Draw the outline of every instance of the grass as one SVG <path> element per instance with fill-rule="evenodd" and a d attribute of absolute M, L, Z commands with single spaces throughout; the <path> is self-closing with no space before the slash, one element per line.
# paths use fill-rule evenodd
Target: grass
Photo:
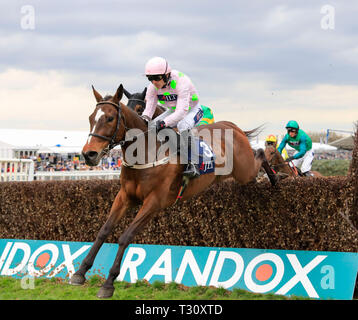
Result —
<path fill-rule="evenodd" d="M 351 160 L 337 159 L 335 160 L 314 160 L 312 166 L 312 170 L 317 171 L 318 171 L 325 176 L 343 176 L 347 175 Z"/>
<path fill-rule="evenodd" d="M 121 282 L 115 282 L 115 291 L 112 300 L 289 300 L 304 299 L 306 298 L 293 297 L 289 298 L 284 296 L 269 294 L 258 294 L 239 289 L 235 289 L 231 291 L 221 288 L 203 286 L 187 287 L 174 282 L 166 284 L 157 280 L 152 285 L 143 280 L 135 283 Z M 22 289 L 21 280 L 9 277 L 0 277 L 0 300 L 98 300 L 96 295 L 104 280 L 98 276 L 93 276 L 82 286 L 70 286 L 67 281 L 56 278 L 49 279 L 39 278 L 34 280 L 33 289 Z"/>

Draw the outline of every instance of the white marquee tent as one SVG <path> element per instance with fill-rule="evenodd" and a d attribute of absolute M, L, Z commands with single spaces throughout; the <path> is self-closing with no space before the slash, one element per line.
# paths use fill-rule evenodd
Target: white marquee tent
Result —
<path fill-rule="evenodd" d="M 10 129 L 0 129 L 0 143 L 1 141 L 0 150 L 2 150 L 0 157 L 13 158 L 13 150 L 37 150 L 38 153 L 81 153 L 82 148 L 86 141 L 88 136 L 88 132 L 78 131 L 67 131 L 45 130 Z M 11 157 L 9 150 L 11 150 Z"/>
<path fill-rule="evenodd" d="M 4 142 L 0 141 L 0 159 L 8 159 L 12 158 L 13 154 L 13 152 L 14 146 Z"/>

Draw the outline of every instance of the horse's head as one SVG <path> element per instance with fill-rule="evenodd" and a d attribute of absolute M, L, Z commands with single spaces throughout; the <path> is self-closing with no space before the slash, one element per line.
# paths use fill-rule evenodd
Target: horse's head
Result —
<path fill-rule="evenodd" d="M 265 149 L 265 156 L 268 162 L 271 163 L 272 163 L 272 162 L 275 157 L 277 151 L 278 153 L 278 151 L 275 146 L 271 145 L 267 145 Z"/>
<path fill-rule="evenodd" d="M 123 93 L 123 87 L 121 83 L 114 96 L 107 96 L 103 98 L 92 86 L 93 92 L 97 103 L 94 112 L 89 116 L 90 128 L 90 133 L 87 142 L 83 148 L 82 153 L 85 159 L 86 164 L 90 166 L 96 166 L 102 157 L 120 141 L 125 134 L 125 128 L 122 119 L 122 104 L 120 103 Z"/>
<path fill-rule="evenodd" d="M 143 91 L 144 92 L 131 94 L 127 90 L 123 89 L 125 95 L 128 99 L 128 101 L 127 106 L 136 112 L 140 115 L 142 114 L 146 106 L 145 99 L 147 88 L 145 87 Z"/>

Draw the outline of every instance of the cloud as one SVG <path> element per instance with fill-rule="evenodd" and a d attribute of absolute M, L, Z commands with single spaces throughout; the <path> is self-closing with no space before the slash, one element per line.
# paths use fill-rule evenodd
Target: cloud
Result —
<path fill-rule="evenodd" d="M 293 119 L 297 120 L 305 131 L 324 131 L 329 128 L 333 128 L 347 130 L 353 130 L 353 122 L 358 119 L 358 109 L 356 103 L 358 100 L 358 86 L 344 85 L 314 85 L 308 88 L 300 89 L 280 89 L 274 88 L 274 84 L 268 79 L 258 81 L 239 81 L 234 84 L 232 89 L 235 94 L 230 94 L 225 97 L 213 100 L 212 105 L 214 112 L 215 120 L 225 120 L 229 119 L 245 129 L 247 129 L 268 123 L 263 133 L 282 133 L 288 120 Z"/>
<path fill-rule="evenodd" d="M 90 112 L 94 107 L 94 100 L 90 94 L 90 89 L 80 86 L 65 87 L 65 83 L 68 75 L 53 71 L 43 73 L 13 69 L 10 69 L 0 74 L 0 87 L 5 88 L 0 91 L 1 110 L 2 116 L 0 120 L 0 127 L 4 128 L 33 129 L 43 129 L 84 130 L 88 127 L 88 116 Z"/>
<path fill-rule="evenodd" d="M 281 130 L 282 124 L 292 114 L 314 129 L 330 124 L 340 128 L 350 126 L 349 121 L 356 116 L 357 95 L 356 76 L 358 72 L 357 47 L 357 25 L 358 7 L 338 0 L 329 1 L 336 11 L 336 25 L 334 30 L 323 30 L 320 26 L 322 15 L 320 9 L 326 2 L 298 2 L 293 0 L 251 1 L 227 1 L 219 4 L 215 1 L 200 0 L 165 3 L 158 1 L 149 2 L 145 0 L 129 1 L 46 1 L 32 0 L 36 16 L 36 28 L 32 31 L 22 30 L 20 24 L 22 2 L 1 2 L 0 7 L 0 17 L 2 24 L 0 35 L 0 97 L 2 114 L 11 106 L 12 114 L 4 116 L 0 122 L 4 126 L 51 128 L 76 130 L 80 128 L 87 130 L 88 107 L 93 103 L 90 88 L 92 84 L 101 92 L 112 93 L 121 82 L 130 92 L 141 91 L 147 84 L 143 71 L 146 60 L 153 56 L 160 55 L 166 57 L 172 66 L 189 75 L 198 89 L 201 100 L 206 105 L 213 106 L 216 118 L 221 119 L 227 117 L 251 127 L 262 120 L 270 120 L 272 127 Z"/>

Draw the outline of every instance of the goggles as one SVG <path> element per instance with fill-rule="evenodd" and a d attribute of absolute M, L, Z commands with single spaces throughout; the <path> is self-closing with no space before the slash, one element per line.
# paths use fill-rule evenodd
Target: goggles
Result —
<path fill-rule="evenodd" d="M 275 145 L 275 142 L 271 141 L 266 141 L 266 145 L 269 145 L 267 146 L 271 145 Z"/>
<path fill-rule="evenodd" d="M 147 78 L 150 82 L 155 81 L 159 81 L 163 79 L 163 75 L 147 75 Z"/>
<path fill-rule="evenodd" d="M 288 133 L 293 132 L 294 133 L 298 133 L 298 130 L 294 128 L 289 128 L 287 129 Z"/>

